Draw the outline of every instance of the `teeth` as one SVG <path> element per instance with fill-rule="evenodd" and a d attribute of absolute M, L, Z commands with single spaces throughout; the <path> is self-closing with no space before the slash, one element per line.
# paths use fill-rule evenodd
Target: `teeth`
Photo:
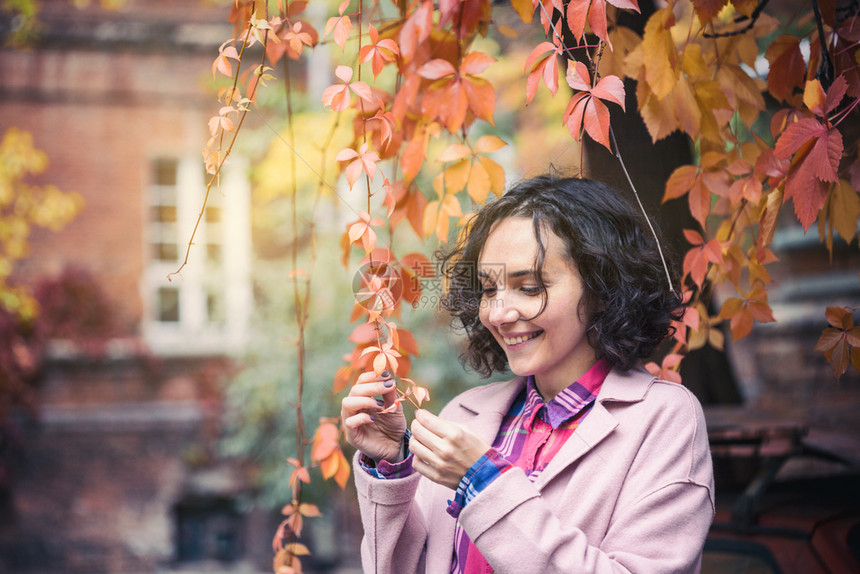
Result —
<path fill-rule="evenodd" d="M 521 343 L 534 338 L 538 336 L 541 332 L 537 332 L 525 336 L 521 336 L 513 338 L 502 337 L 506 345 L 513 345 Z"/>

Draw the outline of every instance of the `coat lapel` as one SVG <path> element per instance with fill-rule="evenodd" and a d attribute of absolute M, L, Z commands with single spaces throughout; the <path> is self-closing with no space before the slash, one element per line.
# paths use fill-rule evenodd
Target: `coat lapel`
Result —
<path fill-rule="evenodd" d="M 464 423 L 483 440 L 488 444 L 493 444 L 503 419 L 511 405 L 526 383 L 526 377 L 517 377 L 509 381 L 496 383 L 479 387 L 459 397 L 459 411 L 451 414 L 456 418 L 456 422 Z"/>
<path fill-rule="evenodd" d="M 613 369 L 608 375 L 602 386 L 595 403 L 586 417 L 534 482 L 535 486 L 540 489 L 567 467 L 588 453 L 613 432 L 618 425 L 618 421 L 610 411 L 612 403 L 619 402 L 629 403 L 642 400 L 654 377 L 649 374 L 634 370 L 623 372 Z"/>
<path fill-rule="evenodd" d="M 602 386 L 596 401 L 585 419 L 534 482 L 539 490 L 563 470 L 592 450 L 618 427 L 618 421 L 610 411 L 613 403 L 628 403 L 642 400 L 654 378 L 647 371 L 636 369 L 624 372 L 613 369 L 608 375 Z M 516 397 L 526 384 L 526 377 L 518 377 L 507 382 L 490 384 L 475 389 L 459 398 L 459 408 L 451 419 L 465 424 L 488 444 L 494 442 L 502 421 Z"/>

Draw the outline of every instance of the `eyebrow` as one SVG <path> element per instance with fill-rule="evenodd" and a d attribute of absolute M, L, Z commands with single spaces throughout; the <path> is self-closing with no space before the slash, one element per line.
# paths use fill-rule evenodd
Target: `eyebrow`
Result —
<path fill-rule="evenodd" d="M 512 279 L 527 276 L 535 276 L 535 273 L 533 269 L 524 269 L 522 270 L 515 271 L 507 274 L 507 277 Z M 476 275 L 480 278 L 492 278 L 499 275 L 495 274 L 491 274 L 483 271 L 478 270 Z"/>

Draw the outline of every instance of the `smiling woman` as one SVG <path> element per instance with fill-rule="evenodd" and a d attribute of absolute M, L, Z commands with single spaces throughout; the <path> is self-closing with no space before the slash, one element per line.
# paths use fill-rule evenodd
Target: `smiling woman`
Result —
<path fill-rule="evenodd" d="M 657 245 L 642 217 L 611 189 L 589 180 L 545 176 L 523 182 L 477 213 L 460 245 L 441 257 L 448 284 L 444 305 L 470 342 L 462 360 L 484 375 L 509 369 L 516 378 L 471 389 L 450 402 L 438 416 L 419 409 L 409 431 L 401 409 L 387 409 L 394 402 L 394 384 L 389 373 L 362 375 L 343 402 L 342 415 L 348 441 L 358 449 L 356 479 L 365 533 L 361 554 L 366 572 L 484 573 L 489 572 L 698 572 L 702 549 L 713 514 L 713 473 L 701 406 L 683 386 L 656 379 L 639 365 L 669 333 L 683 306 L 666 280 Z"/>

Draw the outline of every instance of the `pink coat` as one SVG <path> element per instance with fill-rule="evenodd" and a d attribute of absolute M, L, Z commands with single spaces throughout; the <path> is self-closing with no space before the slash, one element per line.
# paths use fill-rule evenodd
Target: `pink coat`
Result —
<path fill-rule="evenodd" d="M 464 529 L 497 573 L 639 573 L 643 574 L 699 572 L 703 544 L 714 514 L 712 466 L 704 417 L 698 400 L 683 386 L 656 379 L 643 370 L 613 371 L 607 377 L 591 412 L 533 484 L 517 467 L 503 474 L 467 505 L 458 518 Z M 417 474 L 401 479 L 387 481 L 374 478 L 359 470 L 355 475 L 363 525 L 362 560 L 365 572 L 448 574 L 451 566 L 455 520 L 445 512 L 454 492 Z M 504 414 L 525 383 L 523 376 L 506 382 L 488 384 L 462 393 L 444 408 L 440 417 L 467 425 L 488 443 L 493 442 Z"/>

